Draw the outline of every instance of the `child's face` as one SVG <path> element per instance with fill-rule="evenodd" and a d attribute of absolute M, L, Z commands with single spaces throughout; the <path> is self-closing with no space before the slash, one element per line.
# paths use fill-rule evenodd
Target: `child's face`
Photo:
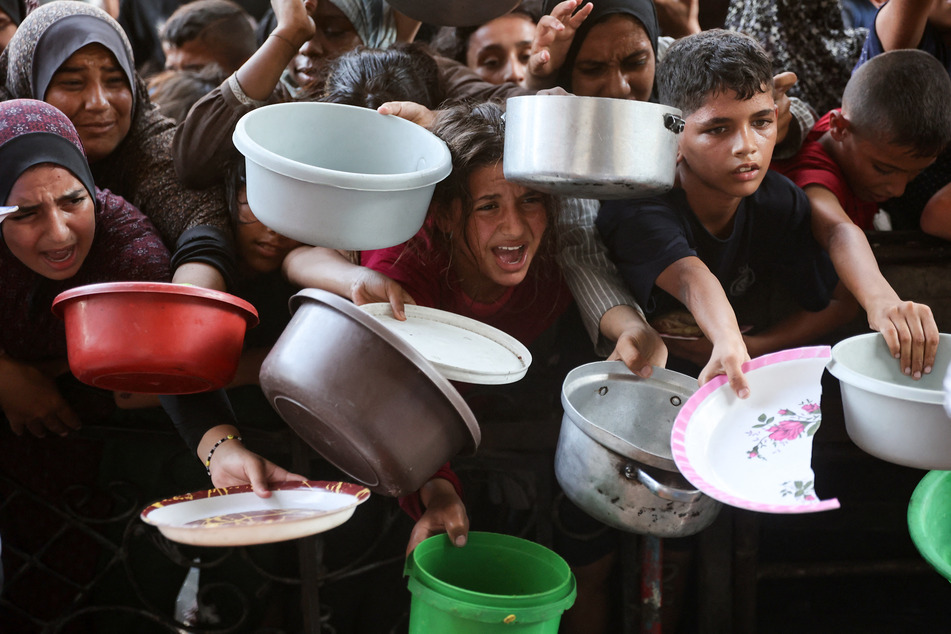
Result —
<path fill-rule="evenodd" d="M 21 209 L 3 220 L 2 229 L 3 237 L 11 252 L 25 265 L 38 274 L 53 280 L 66 280 L 78 272 L 91 248 L 95 231 L 95 202 L 83 184 L 66 168 L 44 164 L 27 170 L 20 176 L 11 189 L 6 205 L 17 205 Z"/>
<path fill-rule="evenodd" d="M 882 202 L 902 195 L 908 183 L 935 161 L 936 157 L 918 157 L 913 155 L 908 148 L 888 143 L 884 139 L 872 137 L 855 131 L 841 112 L 834 112 L 830 127 L 830 135 L 839 145 L 834 151 L 836 160 L 843 172 L 851 190 L 859 199 L 868 202 Z"/>
<path fill-rule="evenodd" d="M 480 27 L 469 36 L 465 63 L 486 81 L 497 85 L 508 81 L 524 86 L 526 79 L 526 71 L 536 26 L 526 14 L 508 14 L 495 19 Z"/>
<path fill-rule="evenodd" d="M 507 287 L 515 286 L 523 281 L 538 250 L 547 225 L 547 209 L 545 199 L 542 194 L 505 180 L 501 163 L 495 166 L 479 168 L 472 173 L 469 182 L 473 208 L 465 221 L 460 202 L 453 203 L 451 239 L 453 251 L 462 257 L 454 257 L 453 264 L 463 281 L 464 288 L 475 300 L 492 301 Z"/>
<path fill-rule="evenodd" d="M 678 175 L 682 187 L 691 186 L 737 198 L 748 196 L 757 190 L 768 169 L 776 139 L 776 107 L 770 91 L 758 93 L 748 100 L 737 100 L 734 90 L 708 97 L 703 105 L 685 118 L 686 125 L 680 140 L 678 160 Z"/>
<path fill-rule="evenodd" d="M 239 259 L 253 271 L 259 273 L 269 273 L 278 269 L 289 252 L 301 244 L 295 240 L 276 233 L 261 223 L 253 214 L 248 204 L 245 187 L 241 187 L 238 192 L 238 220 L 236 230 L 236 243 Z"/>

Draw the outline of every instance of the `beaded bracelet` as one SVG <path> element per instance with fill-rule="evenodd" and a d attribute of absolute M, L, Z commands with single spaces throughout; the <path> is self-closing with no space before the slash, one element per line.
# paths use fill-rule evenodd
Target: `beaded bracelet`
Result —
<path fill-rule="evenodd" d="M 235 440 L 242 441 L 242 438 L 239 436 L 230 434 L 225 437 L 217 441 L 210 450 L 207 457 L 206 462 L 205 460 L 206 471 L 210 478 L 211 475 L 210 470 L 210 465 L 212 456 L 218 447 L 225 442 L 229 440 Z"/>

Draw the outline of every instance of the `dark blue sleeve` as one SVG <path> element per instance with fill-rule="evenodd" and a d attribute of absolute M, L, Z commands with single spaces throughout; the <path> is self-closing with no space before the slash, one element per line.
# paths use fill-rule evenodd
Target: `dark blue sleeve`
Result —
<path fill-rule="evenodd" d="M 678 260 L 696 254 L 695 249 L 689 243 L 685 224 L 665 197 L 603 202 L 596 221 L 596 225 L 606 246 L 622 277 L 640 305 L 650 312 L 650 300 L 657 278 L 665 269 Z"/>
<path fill-rule="evenodd" d="M 764 216 L 777 220 L 771 229 L 772 237 L 764 240 L 774 278 L 788 291 L 799 306 L 806 310 L 815 312 L 827 308 L 839 279 L 830 258 L 814 238 L 811 222 L 811 206 L 805 193 L 785 177 L 771 171 L 758 191 Z"/>
<path fill-rule="evenodd" d="M 951 50 L 946 45 L 940 33 L 930 24 L 926 24 L 922 37 L 916 48 L 932 55 L 951 73 Z M 870 59 L 885 52 L 873 22 L 872 28 L 870 28 L 858 60 L 853 68 L 853 72 L 859 67 Z M 878 15 L 876 12 L 875 20 L 877 23 Z"/>

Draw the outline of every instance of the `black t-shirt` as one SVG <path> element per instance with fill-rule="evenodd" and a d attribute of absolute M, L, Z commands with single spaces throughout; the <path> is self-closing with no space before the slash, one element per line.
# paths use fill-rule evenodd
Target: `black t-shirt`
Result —
<path fill-rule="evenodd" d="M 741 201 L 735 215 L 732 233 L 723 239 L 710 235 L 690 209 L 684 190 L 675 189 L 663 195 L 644 199 L 602 202 L 596 224 L 621 274 L 649 318 L 683 307 L 676 299 L 654 285 L 659 274 L 676 261 L 690 255 L 700 258 L 720 281 L 741 325 L 750 325 L 756 330 L 769 327 L 776 319 L 769 316 L 770 293 L 778 283 L 796 304 L 805 310 L 818 311 L 827 307 L 838 280 L 830 259 L 813 238 L 810 221 L 810 204 L 804 193 L 784 176 L 770 171 L 757 191 Z"/>

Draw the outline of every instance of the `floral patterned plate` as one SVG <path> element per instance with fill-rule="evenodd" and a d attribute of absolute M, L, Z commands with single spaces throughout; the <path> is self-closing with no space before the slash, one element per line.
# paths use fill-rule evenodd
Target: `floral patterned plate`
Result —
<path fill-rule="evenodd" d="M 154 525 L 169 539 L 186 544 L 205 546 L 240 546 L 289 540 L 324 532 L 341 524 L 351 517 L 356 507 L 370 496 L 369 488 L 342 482 L 305 481 L 280 483 L 272 487 L 272 496 L 262 499 L 252 492 L 250 484 L 196 492 L 174 497 L 154 503 L 142 511 L 141 518 L 144 522 Z"/>
<path fill-rule="evenodd" d="M 838 499 L 819 500 L 814 489 L 814 475 L 811 468 L 812 440 L 821 423 L 821 375 L 831 355 L 828 345 L 786 350 L 756 358 L 744 365 L 752 396 L 744 401 L 736 397 L 724 376 L 719 376 L 704 385 L 687 400 L 675 421 L 671 438 L 673 456 L 679 470 L 688 481 L 712 498 L 735 507 L 770 513 L 801 513 L 835 509 L 839 507 Z"/>

